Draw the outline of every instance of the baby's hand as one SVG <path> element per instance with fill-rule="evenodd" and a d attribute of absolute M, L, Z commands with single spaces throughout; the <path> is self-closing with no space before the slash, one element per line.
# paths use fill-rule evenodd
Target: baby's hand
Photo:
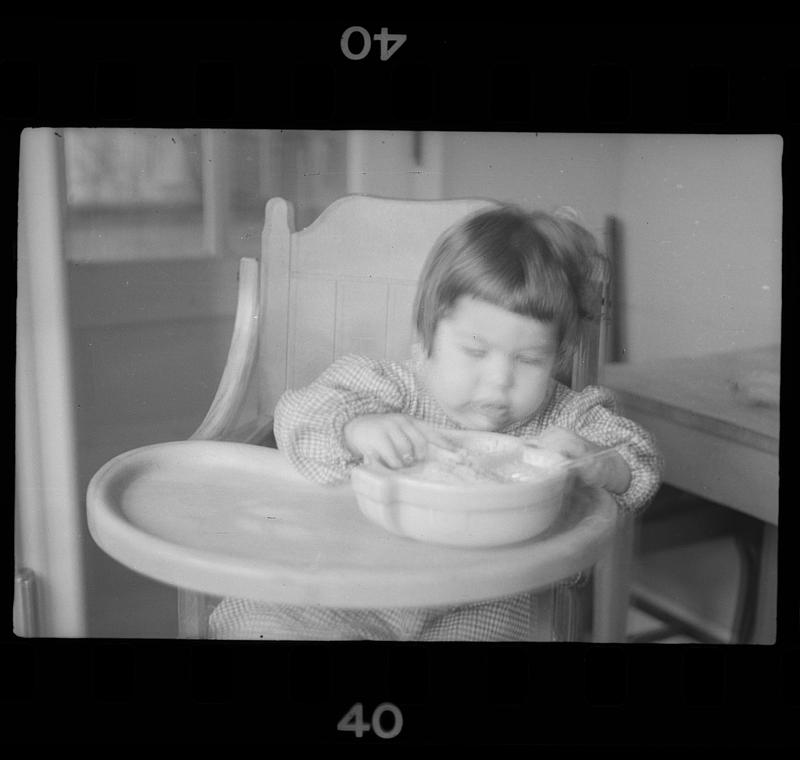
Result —
<path fill-rule="evenodd" d="M 351 453 L 364 458 L 365 463 L 375 459 L 390 468 L 405 467 L 426 457 L 429 442 L 449 451 L 455 450 L 455 445 L 427 423 L 404 414 L 367 414 L 353 419 L 344 426 L 344 441 Z"/>
<path fill-rule="evenodd" d="M 354 419 L 345 424 L 343 432 L 347 448 L 356 456 L 363 457 L 365 461 L 376 460 L 391 468 L 400 468 L 425 458 L 429 442 L 448 450 L 454 450 L 454 445 L 432 427 L 422 421 L 403 414 L 392 413 L 365 415 Z"/>
<path fill-rule="evenodd" d="M 589 459 L 584 463 L 576 464 L 575 469 L 580 478 L 590 485 L 600 486 L 613 493 L 621 494 L 629 488 L 631 475 L 628 465 L 618 452 L 611 450 L 602 455 Z M 595 444 L 564 428 L 554 426 L 547 429 L 531 442 L 544 448 L 556 451 L 571 459 L 577 458 L 603 451 L 605 447 Z"/>

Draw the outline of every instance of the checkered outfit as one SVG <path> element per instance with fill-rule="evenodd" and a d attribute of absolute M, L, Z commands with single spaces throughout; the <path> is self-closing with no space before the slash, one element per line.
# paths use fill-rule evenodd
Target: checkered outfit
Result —
<path fill-rule="evenodd" d="M 414 358 L 403 363 L 349 355 L 336 360 L 315 382 L 305 388 L 285 392 L 275 409 L 275 433 L 278 446 L 301 474 L 324 485 L 342 482 L 359 462 L 344 445 L 343 428 L 349 420 L 366 414 L 403 413 L 442 428 L 459 429 L 425 388 L 421 372 L 421 352 L 417 346 Z M 210 616 L 210 630 L 212 638 L 297 639 L 327 640 L 346 639 L 401 640 L 530 640 L 536 621 L 536 596 L 527 593 L 501 599 L 456 607 L 423 608 L 338 609 L 272 604 L 225 598 Z M 631 482 L 626 492 L 614 496 L 621 511 L 632 512 L 644 506 L 658 489 L 662 464 L 651 436 L 637 424 L 616 414 L 614 396 L 607 390 L 593 385 L 577 393 L 553 380 L 546 403 L 531 417 L 498 431 L 521 437 L 534 437 L 552 425 L 566 428 L 592 442 L 604 446 L 620 445 L 619 452 L 630 468 Z"/>

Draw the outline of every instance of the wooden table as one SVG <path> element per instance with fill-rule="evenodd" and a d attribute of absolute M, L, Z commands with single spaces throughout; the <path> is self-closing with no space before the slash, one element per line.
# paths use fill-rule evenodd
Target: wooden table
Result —
<path fill-rule="evenodd" d="M 593 565 L 606 548 L 616 522 L 616 504 L 603 490 L 580 487 L 547 532 L 526 542 L 491 548 L 456 548 L 423 543 L 389 533 L 362 516 L 349 483 L 335 487 L 315 485 L 298 474 L 280 451 L 248 444 L 192 441 L 149 446 L 120 455 L 108 463 L 92 478 L 87 495 L 89 529 L 95 541 L 112 557 L 142 574 L 171 585 L 211 595 L 244 597 L 262 601 L 349 607 L 374 606 L 421 606 L 472 602 L 549 586 Z"/>
<path fill-rule="evenodd" d="M 779 415 L 777 405 L 755 403 L 748 389 L 758 382 L 774 383 L 776 395 L 780 368 L 780 346 L 769 346 L 748 350 L 630 364 L 609 364 L 603 369 L 602 383 L 614 391 L 624 414 L 639 423 L 654 435 L 666 461 L 665 482 L 757 518 L 764 523 L 759 578 L 759 594 L 754 641 L 758 643 L 774 643 L 777 608 L 777 562 Z"/>

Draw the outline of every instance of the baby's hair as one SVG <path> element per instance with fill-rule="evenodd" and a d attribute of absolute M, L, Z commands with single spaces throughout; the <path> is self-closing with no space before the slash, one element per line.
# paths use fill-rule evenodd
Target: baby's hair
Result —
<path fill-rule="evenodd" d="M 556 326 L 559 352 L 561 360 L 577 345 L 583 320 L 592 315 L 591 257 L 597 255 L 597 246 L 593 235 L 576 221 L 577 213 L 565 207 L 552 214 L 541 211 L 527 211 L 516 206 L 506 204 L 476 213 L 450 228 L 435 244 L 427 259 L 420 276 L 414 310 L 417 330 L 427 356 L 431 354 L 434 334 L 440 319 L 446 316 L 461 296 L 469 296 Z"/>

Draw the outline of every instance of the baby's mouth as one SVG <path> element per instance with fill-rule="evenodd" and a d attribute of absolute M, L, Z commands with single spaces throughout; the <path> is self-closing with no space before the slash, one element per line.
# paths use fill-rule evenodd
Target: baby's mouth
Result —
<path fill-rule="evenodd" d="M 472 404 L 473 408 L 478 414 L 496 422 L 505 420 L 510 415 L 510 408 L 508 404 L 491 402 L 479 402 Z"/>

